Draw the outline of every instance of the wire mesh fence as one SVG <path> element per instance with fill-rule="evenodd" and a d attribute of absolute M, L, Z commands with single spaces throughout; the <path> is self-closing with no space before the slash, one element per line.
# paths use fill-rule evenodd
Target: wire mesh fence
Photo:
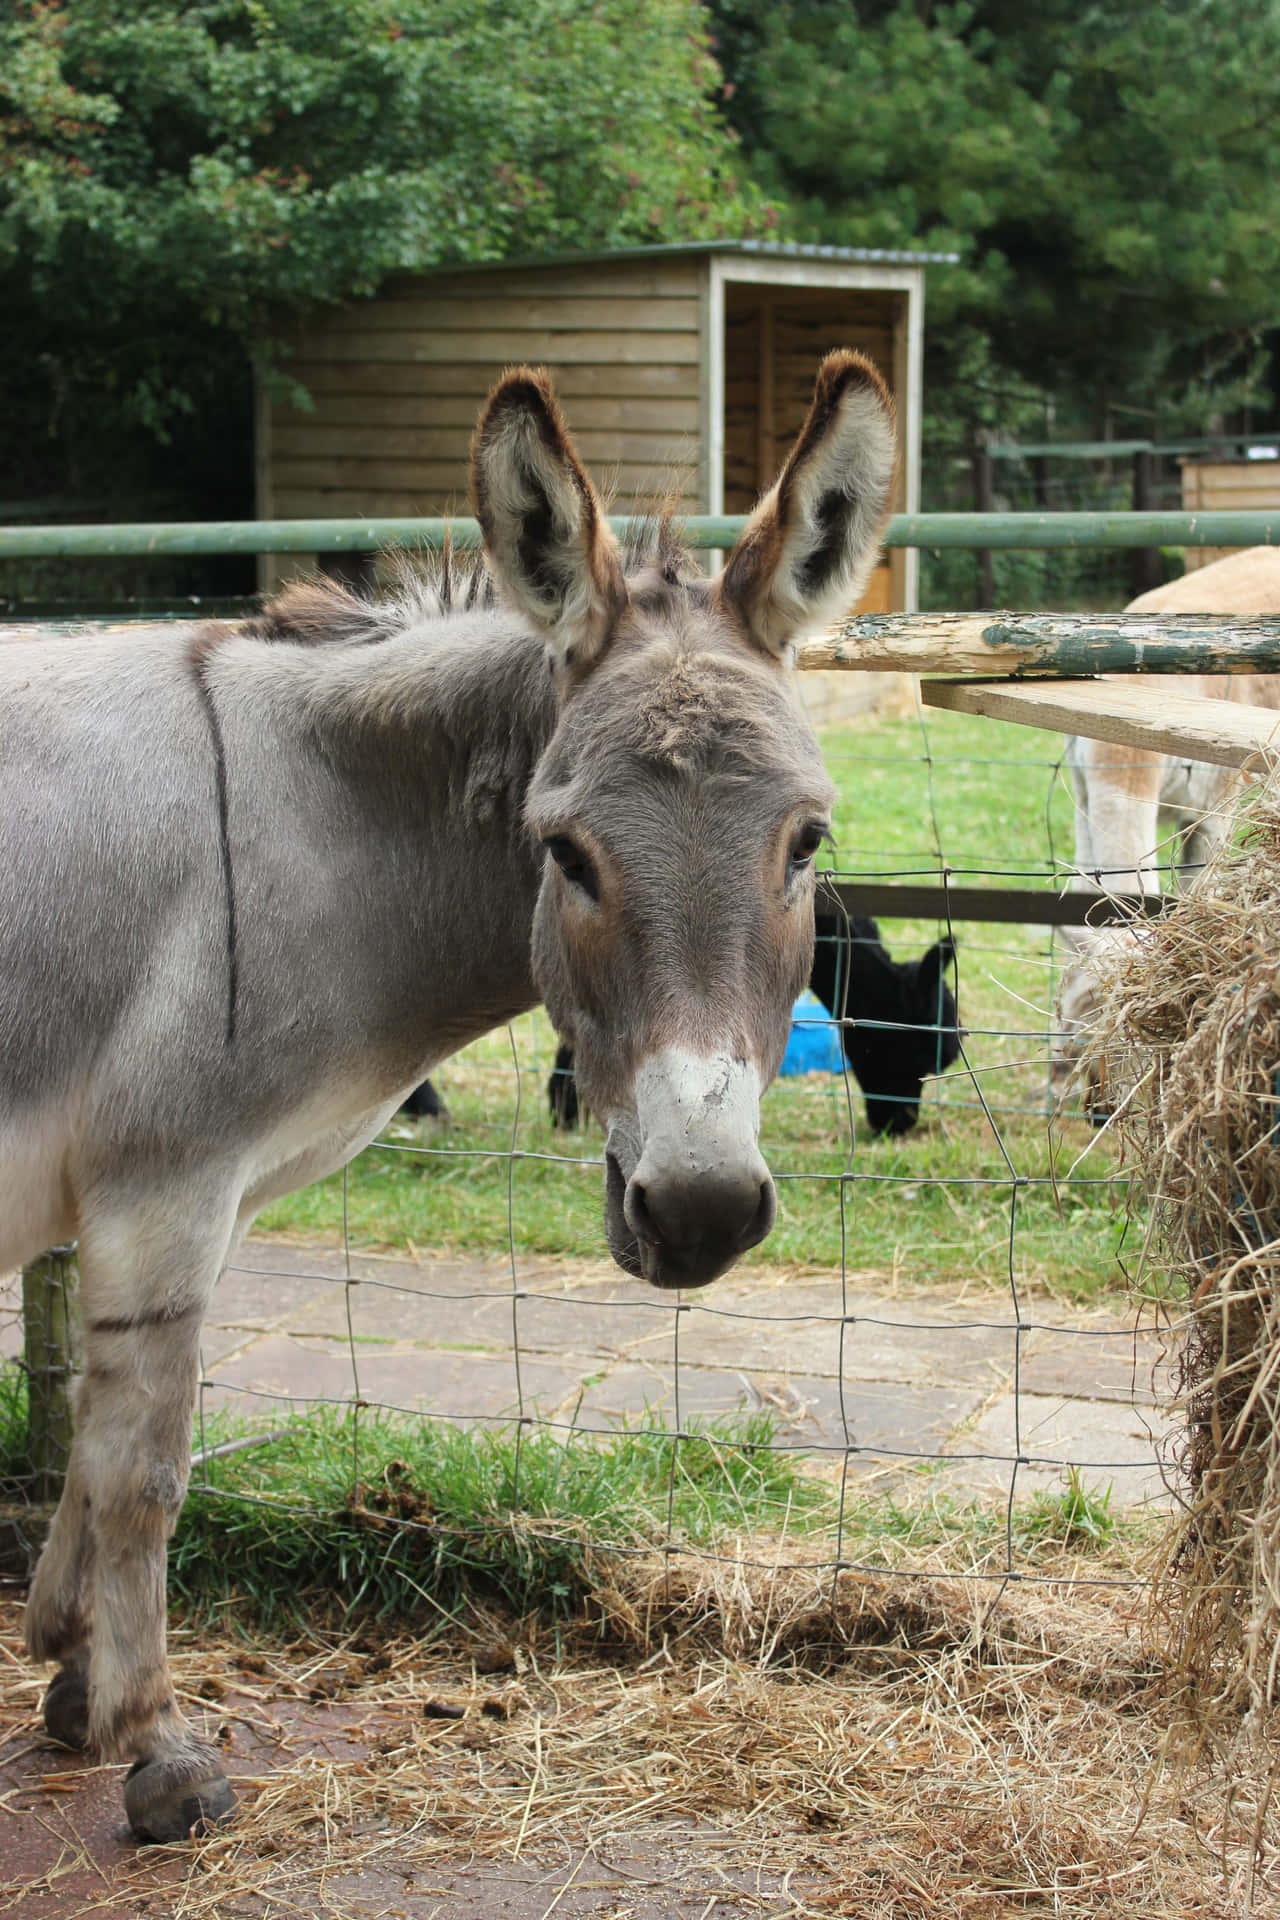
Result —
<path fill-rule="evenodd" d="M 1140 1231 L 1126 1169 L 1079 1110 L 1056 1111 L 1050 1073 L 1063 945 L 1052 927 L 895 919 L 883 913 L 879 931 L 900 963 L 941 937 L 954 938 L 962 1040 L 957 1064 L 929 1082 L 914 1130 L 875 1136 L 850 1069 L 782 1077 L 765 1097 L 761 1145 L 779 1188 L 779 1221 L 769 1241 L 705 1292 L 660 1295 L 608 1265 L 601 1224 L 603 1135 L 589 1116 L 566 1132 L 547 1098 L 557 1039 L 540 1011 L 444 1064 L 436 1083 L 446 1112 L 432 1121 L 400 1116 L 347 1171 L 268 1209 L 220 1282 L 202 1348 L 192 1493 L 198 1503 L 228 1500 L 227 1461 L 243 1466 L 233 1497 L 285 1516 L 326 1502 L 263 1436 L 288 1434 L 296 1417 L 330 1423 L 353 1501 L 400 1529 L 432 1536 L 449 1523 L 405 1463 L 407 1433 L 503 1437 L 502 1505 L 532 1537 L 556 1533 L 582 1461 L 622 1440 L 650 1462 L 647 1519 L 607 1499 L 580 1519 L 592 1547 L 617 1553 L 696 1554 L 713 1564 L 937 1576 L 944 1537 L 951 1568 L 990 1587 L 1037 1576 L 1038 1543 L 1046 1526 L 1103 1524 L 1168 1499 L 1161 1467 L 1163 1362 L 1157 1303 L 1136 1301 L 1127 1274 Z M 1072 871 L 1071 803 L 1056 750 L 1020 729 L 916 707 L 826 734 L 826 759 L 838 791 L 833 878 L 890 885 L 911 878 L 1059 891 Z M 18 1279 L 0 1297 L 11 1421 L 23 1384 Z M 703 1520 L 696 1495 L 708 1472 L 741 1491 L 740 1511 Z M 41 1489 L 12 1447 L 10 1531 L 23 1543 L 22 1509 Z M 820 1029 L 836 1023 L 819 1007 L 804 1017 Z"/>

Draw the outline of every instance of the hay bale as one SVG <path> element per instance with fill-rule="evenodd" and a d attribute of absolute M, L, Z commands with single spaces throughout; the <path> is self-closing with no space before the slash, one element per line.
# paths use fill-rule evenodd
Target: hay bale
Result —
<path fill-rule="evenodd" d="M 1168 1464 L 1182 1503 L 1154 1570 L 1152 1630 L 1198 1741 L 1263 1733 L 1277 1703 L 1280 1661 L 1280 1057 L 1280 778 L 1244 795 L 1234 830 L 1193 889 L 1163 918 L 1134 927 L 1127 954 L 1110 965 L 1089 1047 L 1116 1109 L 1112 1120 L 1150 1201 L 1143 1274 L 1170 1311 L 1180 1351 L 1176 1380 L 1182 1428 Z"/>

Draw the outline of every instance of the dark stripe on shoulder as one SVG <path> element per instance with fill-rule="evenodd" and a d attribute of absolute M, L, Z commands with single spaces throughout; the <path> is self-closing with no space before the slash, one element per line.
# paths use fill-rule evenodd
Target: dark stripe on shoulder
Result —
<path fill-rule="evenodd" d="M 238 935 L 235 884 L 229 837 L 227 768 L 224 738 L 206 668 L 221 636 L 217 627 L 200 630 L 193 640 L 188 655 L 194 682 L 208 726 L 213 753 L 220 864 L 223 878 L 225 943 L 227 971 L 227 994 L 224 1047 L 229 1049 L 235 1042 L 238 1010 Z"/>

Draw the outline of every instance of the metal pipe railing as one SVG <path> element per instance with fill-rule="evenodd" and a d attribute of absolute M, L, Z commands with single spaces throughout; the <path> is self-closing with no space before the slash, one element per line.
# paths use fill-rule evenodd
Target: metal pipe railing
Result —
<path fill-rule="evenodd" d="M 439 548 L 448 536 L 456 546 L 476 545 L 480 536 L 473 518 L 361 518 L 0 527 L 0 559 L 362 552 L 391 547 Z M 1280 544 L 1280 510 L 1211 512 L 927 513 L 893 516 L 886 531 L 885 546 L 963 549 L 1131 549 L 1167 545 L 1234 548 Z M 741 515 L 691 515 L 682 521 L 685 540 L 695 549 L 731 548 L 746 522 Z M 635 522 L 620 517 L 610 523 L 622 536 Z"/>

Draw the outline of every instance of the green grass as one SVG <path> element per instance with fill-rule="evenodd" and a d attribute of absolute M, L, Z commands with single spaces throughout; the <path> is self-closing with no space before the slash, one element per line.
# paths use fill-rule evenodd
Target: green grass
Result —
<path fill-rule="evenodd" d="M 833 1510 L 829 1489 L 801 1472 L 792 1452 L 774 1447 L 774 1423 L 766 1413 L 705 1423 L 677 1437 L 658 1420 L 646 1419 L 605 1438 L 514 1428 L 468 1428 L 348 1410 L 313 1409 L 266 1442 L 207 1460 L 198 1467 L 169 1555 L 169 1596 L 204 1612 L 235 1602 L 265 1617 L 320 1599 L 349 1611 L 401 1612 L 433 1607 L 447 1614 L 469 1594 L 498 1599 L 515 1610 L 563 1612 L 590 1590 L 598 1555 L 647 1549 L 669 1540 L 684 1547 L 715 1547 L 730 1536 L 775 1530 L 785 1516 L 791 1531 L 803 1531 Z M 207 1443 L 244 1429 L 224 1421 L 206 1430 Z"/>
<path fill-rule="evenodd" d="M 28 1413 L 28 1391 L 27 1376 L 18 1362 L 0 1363 L 0 1498 L 12 1490 L 18 1493 L 22 1479 L 30 1475 L 30 1462 L 27 1455 Z"/>
<path fill-rule="evenodd" d="M 413 1619 L 430 1632 L 470 1602 L 498 1603 L 521 1616 L 568 1617 L 606 1583 L 620 1556 L 672 1548 L 737 1554 L 744 1540 L 760 1565 L 800 1557 L 894 1570 L 919 1568 L 922 1559 L 956 1572 L 1002 1564 L 1008 1549 L 1025 1572 L 1067 1547 L 1105 1562 L 1124 1552 L 1136 1528 L 1070 1473 L 1059 1492 L 1038 1491 L 1007 1514 L 1005 1502 L 950 1496 L 939 1481 L 940 1462 L 904 1474 L 896 1491 L 851 1487 L 841 1522 L 836 1481 L 778 1440 L 768 1411 L 691 1424 L 678 1436 L 654 1413 L 607 1436 L 505 1427 L 461 1427 L 365 1409 L 315 1407 L 264 1433 L 230 1414 L 211 1417 L 200 1426 L 190 1490 L 169 1550 L 168 1595 L 195 1622 L 234 1619 L 243 1627 L 282 1626 L 314 1614 Z M 0 1365 L 0 1488 L 19 1495 L 25 1466 L 26 1388 L 19 1367 Z"/>
<path fill-rule="evenodd" d="M 999 1498 L 980 1499 L 950 1494 L 938 1483 L 938 1467 L 931 1465 L 906 1478 L 900 1490 L 855 1497 L 847 1507 L 840 1547 L 844 1561 L 884 1572 L 916 1572 L 926 1568 L 992 1573 L 1009 1567 L 1026 1575 L 1059 1561 L 1064 1552 L 1091 1562 L 1096 1573 L 1132 1574 L 1135 1556 L 1163 1522 L 1151 1513 L 1118 1514 L 1112 1510 L 1110 1489 L 1100 1492 L 1083 1486 L 1075 1469 L 1069 1470 L 1060 1489 L 1038 1489 L 1009 1507 Z"/>
<path fill-rule="evenodd" d="M 957 1069 L 931 1086 L 920 1127 L 903 1141 L 867 1139 L 856 1088 L 821 1076 L 777 1082 L 765 1098 L 762 1145 L 780 1184 L 779 1224 L 746 1264 L 837 1268 L 891 1275 L 895 1284 L 974 1282 L 1044 1286 L 1071 1300 L 1088 1301 L 1126 1284 L 1116 1257 L 1126 1230 L 1125 1194 L 1112 1150 L 1077 1117 L 1050 1123 L 1047 1033 L 1061 952 L 1053 950 L 1047 928 L 958 926 L 961 1008 L 972 1075 Z M 507 1032 L 492 1035 L 446 1064 L 436 1077 L 452 1111 L 446 1126 L 394 1124 L 387 1144 L 370 1148 L 348 1171 L 345 1202 L 353 1242 L 386 1249 L 490 1256 L 506 1248 L 513 1216 L 518 1246 L 539 1257 L 604 1258 L 600 1131 L 566 1136 L 551 1129 L 544 1093 L 556 1037 L 538 1012 L 513 1027 L 519 1079 Z M 1020 886 L 1047 875 L 1050 846 L 1065 857 L 1072 847 L 1069 795 L 1050 765 L 1061 749 L 1058 736 L 942 712 L 829 733 L 823 742 L 837 791 L 837 871 L 936 874 L 940 855 L 960 882 Z M 264 1230 L 334 1241 L 343 1233 L 344 1179 L 341 1174 L 272 1206 L 259 1220 Z M 893 920 L 882 928 L 895 955 L 919 954 L 941 931 L 934 923 Z M 839 1175 L 850 1173 L 842 1216 Z"/>
<path fill-rule="evenodd" d="M 1028 1538 L 1055 1542 L 1068 1546 L 1103 1549 L 1124 1525 L 1112 1509 L 1112 1489 L 1109 1485 L 1104 1491 L 1092 1490 L 1083 1483 L 1078 1467 L 1070 1467 L 1064 1488 L 1055 1494 L 1037 1490 L 1020 1519 L 1020 1524 Z"/>

